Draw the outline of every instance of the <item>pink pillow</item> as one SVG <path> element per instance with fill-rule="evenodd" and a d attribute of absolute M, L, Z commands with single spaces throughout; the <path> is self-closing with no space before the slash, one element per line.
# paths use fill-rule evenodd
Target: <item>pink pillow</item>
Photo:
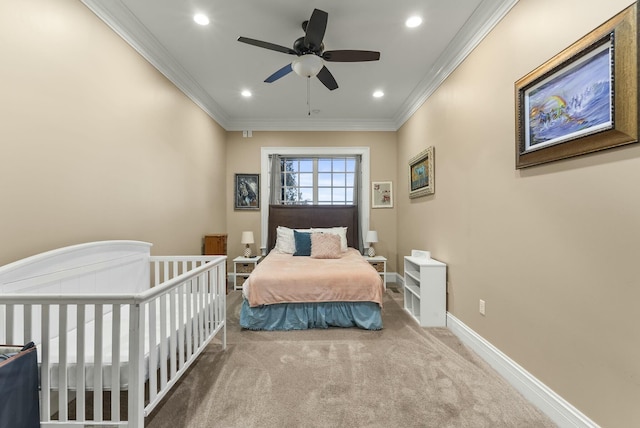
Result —
<path fill-rule="evenodd" d="M 340 236 L 328 233 L 311 233 L 311 257 L 321 259 L 337 259 L 341 257 L 342 253 Z"/>

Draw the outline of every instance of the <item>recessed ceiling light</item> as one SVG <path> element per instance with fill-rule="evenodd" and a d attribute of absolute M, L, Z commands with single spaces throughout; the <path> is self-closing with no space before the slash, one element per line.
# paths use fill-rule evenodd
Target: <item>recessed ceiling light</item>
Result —
<path fill-rule="evenodd" d="M 195 15 L 194 16 L 193 18 L 196 23 L 200 25 L 208 25 L 210 22 L 209 18 L 206 15 L 199 13 Z"/>
<path fill-rule="evenodd" d="M 378 98 L 380 98 L 384 96 L 384 92 L 380 90 L 376 90 L 373 94 L 373 97 Z"/>
<path fill-rule="evenodd" d="M 242 96 L 246 98 L 251 97 L 252 95 L 251 91 L 247 90 L 243 90 L 241 93 Z"/>
<path fill-rule="evenodd" d="M 420 26 L 422 22 L 422 18 L 418 16 L 412 16 L 406 20 L 405 25 L 410 28 L 414 28 Z"/>

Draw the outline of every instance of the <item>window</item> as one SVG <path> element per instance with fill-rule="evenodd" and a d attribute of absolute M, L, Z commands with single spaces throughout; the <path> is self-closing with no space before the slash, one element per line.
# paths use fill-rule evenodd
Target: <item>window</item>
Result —
<path fill-rule="evenodd" d="M 278 199 L 279 194 L 272 195 L 270 190 L 273 186 L 271 171 L 277 170 L 277 166 L 273 168 L 272 162 L 274 156 L 285 158 L 312 159 L 316 158 L 321 159 L 350 158 L 358 160 L 361 178 L 356 181 L 356 194 L 355 198 L 358 202 L 360 222 L 360 235 L 363 236 L 369 228 L 369 204 L 370 188 L 369 184 L 370 176 L 370 147 L 261 147 L 261 195 L 267 203 L 261 203 L 261 249 L 266 250 L 269 205 L 278 202 L 273 199 Z M 274 181 L 280 183 L 279 177 Z"/>
<path fill-rule="evenodd" d="M 350 205 L 357 204 L 357 190 L 356 185 L 357 157 L 280 157 L 280 189 L 279 202 L 283 204 L 341 205 Z"/>

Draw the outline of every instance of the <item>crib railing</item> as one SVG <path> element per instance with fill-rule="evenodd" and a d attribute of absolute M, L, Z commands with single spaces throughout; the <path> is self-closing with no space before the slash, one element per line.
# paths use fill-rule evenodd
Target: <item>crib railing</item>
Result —
<path fill-rule="evenodd" d="M 143 428 L 145 418 L 158 404 L 214 337 L 221 332 L 222 347 L 226 349 L 226 287 L 225 256 L 181 256 L 177 257 L 150 257 L 153 287 L 138 294 L 90 294 L 54 295 L 2 294 L 0 304 L 5 313 L 4 334 L 8 343 L 22 343 L 34 336 L 43 338 L 37 345 L 40 356 L 41 396 L 41 427 L 80 426 L 122 426 Z M 123 421 L 120 409 L 120 390 L 128 390 L 127 420 Z M 110 390 L 110 407 L 103 410 L 103 401 L 107 396 Z M 86 413 L 86 397 L 92 397 L 93 407 Z M 145 385 L 148 381 L 148 399 L 145 401 Z M 58 332 L 54 338 L 51 331 Z M 24 329 L 15 329 L 22 324 Z"/>

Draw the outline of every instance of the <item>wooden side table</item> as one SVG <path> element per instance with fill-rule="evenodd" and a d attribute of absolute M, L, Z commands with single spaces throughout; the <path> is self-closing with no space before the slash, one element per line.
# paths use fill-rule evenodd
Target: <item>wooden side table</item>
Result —
<path fill-rule="evenodd" d="M 387 282 L 386 275 L 386 267 L 387 261 L 386 257 L 382 256 L 377 256 L 371 257 L 367 256 L 363 256 L 365 260 L 373 266 L 383 279 L 384 289 L 386 292 L 386 286 Z"/>
<path fill-rule="evenodd" d="M 255 268 L 262 256 L 258 256 L 247 258 L 241 256 L 237 257 L 233 260 L 234 266 L 234 271 L 233 278 L 234 290 L 241 290 L 244 282 Z M 238 280 L 240 277 L 240 282 L 238 285 Z"/>

